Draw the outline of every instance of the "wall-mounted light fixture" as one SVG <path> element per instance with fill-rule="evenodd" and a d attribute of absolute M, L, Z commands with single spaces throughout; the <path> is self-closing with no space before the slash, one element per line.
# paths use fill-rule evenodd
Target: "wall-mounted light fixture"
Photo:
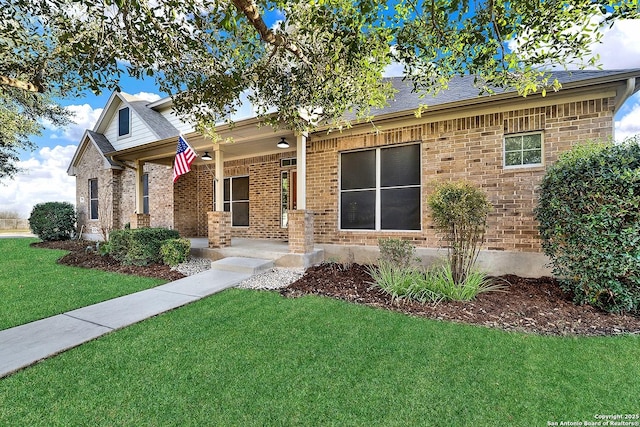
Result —
<path fill-rule="evenodd" d="M 281 137 L 281 138 L 280 142 L 277 143 L 277 147 L 283 149 L 289 148 L 290 146 L 288 142 L 286 141 L 284 137 Z"/>
<path fill-rule="evenodd" d="M 212 158 L 208 151 L 205 151 L 204 155 L 201 156 L 201 159 L 207 161 L 212 160 Z"/>

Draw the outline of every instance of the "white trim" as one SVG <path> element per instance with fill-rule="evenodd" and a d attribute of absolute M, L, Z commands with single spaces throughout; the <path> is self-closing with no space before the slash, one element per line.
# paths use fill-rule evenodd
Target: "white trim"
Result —
<path fill-rule="evenodd" d="M 504 170 L 522 169 L 531 168 L 544 167 L 545 149 L 544 132 L 541 130 L 535 131 L 519 133 L 505 134 L 503 135 L 502 148 L 502 165 Z M 541 156 L 540 157 L 541 161 L 538 163 L 524 163 L 516 165 L 506 165 L 506 156 L 507 152 L 506 147 L 506 139 L 514 137 L 523 137 L 528 135 L 540 135 L 540 152 Z M 526 151 L 535 151 L 533 150 L 526 150 L 523 149 L 519 151 L 523 154 Z"/>

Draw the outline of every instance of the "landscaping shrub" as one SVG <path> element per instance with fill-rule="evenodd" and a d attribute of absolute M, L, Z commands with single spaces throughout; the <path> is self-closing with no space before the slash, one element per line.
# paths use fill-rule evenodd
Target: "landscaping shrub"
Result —
<path fill-rule="evenodd" d="M 127 252 L 128 252 L 130 245 L 131 234 L 130 229 L 124 229 L 122 230 L 113 230 L 110 232 L 108 245 L 109 253 L 112 257 L 121 262 L 125 260 Z"/>
<path fill-rule="evenodd" d="M 379 238 L 378 243 L 380 252 L 379 263 L 387 263 L 401 269 L 410 268 L 416 261 L 420 261 L 415 257 L 415 248 L 409 241 L 400 239 L 388 238 L 389 239 Z"/>
<path fill-rule="evenodd" d="M 69 240 L 75 232 L 76 218 L 76 212 L 74 207 L 71 203 L 65 202 L 47 202 L 45 203 L 36 204 L 33 208 L 29 218 L 29 224 L 32 232 L 44 241 Z"/>
<path fill-rule="evenodd" d="M 503 286 L 496 284 L 491 280 L 487 279 L 486 275 L 476 270 L 469 270 L 462 281 L 454 280 L 453 271 L 448 260 L 443 265 L 424 271 L 415 263 L 420 260 L 415 257 L 415 248 L 410 242 L 397 239 L 379 239 L 380 254 L 379 265 L 370 267 L 368 272 L 374 280 L 374 284 L 391 296 L 393 300 L 411 299 L 423 303 L 437 303 L 441 301 L 470 301 L 483 292 L 503 290 Z"/>
<path fill-rule="evenodd" d="M 135 229 L 113 230 L 110 234 L 109 246 L 110 254 L 117 260 L 125 264 L 142 265 L 147 265 L 153 263 L 162 263 L 161 247 L 164 241 L 171 239 L 179 239 L 179 233 L 175 230 L 171 230 L 164 228 L 142 228 L 140 229 Z"/>
<path fill-rule="evenodd" d="M 182 238 L 170 239 L 163 242 L 160 249 L 162 257 L 163 263 L 167 265 L 174 266 L 179 264 L 188 260 L 190 255 L 191 242 L 188 239 Z"/>
<path fill-rule="evenodd" d="M 574 294 L 575 303 L 587 303 L 611 312 L 640 312 L 640 148 L 638 140 L 630 140 L 622 144 L 594 143 L 578 146 L 564 155 L 547 170 L 542 182 L 539 201 L 535 214 L 538 221 L 543 250 L 551 259 L 554 274 L 560 279 L 561 286 Z"/>
<path fill-rule="evenodd" d="M 471 272 L 476 261 L 484 236 L 487 216 L 490 210 L 491 206 L 483 192 L 467 182 L 450 182 L 439 185 L 427 201 L 431 211 L 432 218 L 437 229 L 444 233 L 444 238 L 448 243 L 448 256 L 453 279 L 456 284 L 461 284 Z"/>

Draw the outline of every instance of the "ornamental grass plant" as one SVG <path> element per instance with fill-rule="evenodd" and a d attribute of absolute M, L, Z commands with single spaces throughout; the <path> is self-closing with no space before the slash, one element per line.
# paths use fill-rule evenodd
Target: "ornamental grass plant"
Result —
<path fill-rule="evenodd" d="M 378 266 L 371 266 L 368 271 L 373 280 L 373 284 L 391 296 L 393 301 L 414 300 L 423 303 L 432 303 L 436 304 L 442 301 L 469 301 L 474 299 L 479 293 L 504 290 L 504 286 L 496 283 L 482 272 L 476 269 L 472 269 L 467 272 L 462 280 L 457 280 L 450 260 L 448 259 L 442 264 L 425 270 L 419 265 L 419 259 L 415 255 L 415 248 L 409 241 L 397 239 L 379 239 L 380 255 Z"/>

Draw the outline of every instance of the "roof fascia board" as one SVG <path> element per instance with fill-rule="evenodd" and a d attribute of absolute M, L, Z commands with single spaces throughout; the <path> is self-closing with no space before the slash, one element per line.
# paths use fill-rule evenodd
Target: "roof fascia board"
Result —
<path fill-rule="evenodd" d="M 112 110 L 114 109 L 113 103 L 117 97 L 121 102 L 126 102 L 124 98 L 120 95 L 118 91 L 114 91 L 109 98 L 100 116 L 96 122 L 92 130 L 97 133 L 104 133 L 102 126 L 105 119 L 113 114 Z"/>
<path fill-rule="evenodd" d="M 88 130 L 85 130 L 82 139 L 81 137 L 81 142 L 75 152 L 68 167 L 67 172 L 68 175 L 72 176 L 76 175 L 77 164 L 86 151 L 88 144 L 91 143 L 99 154 L 103 157 L 103 167 L 106 169 L 123 169 L 120 166 L 111 164 L 106 156 L 102 151 Z"/>

